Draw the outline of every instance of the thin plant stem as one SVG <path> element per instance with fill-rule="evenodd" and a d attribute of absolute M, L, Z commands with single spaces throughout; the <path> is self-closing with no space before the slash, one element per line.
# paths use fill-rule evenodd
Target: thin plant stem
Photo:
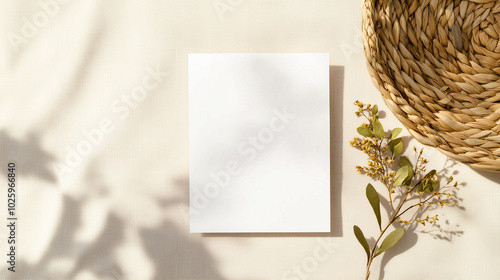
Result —
<path fill-rule="evenodd" d="M 411 193 L 415 190 L 419 183 L 415 185 L 415 186 L 408 190 L 405 196 L 399 205 L 389 221 L 380 234 L 376 240 L 371 250 L 370 257 L 367 265 L 366 272 L 365 280 L 368 280 L 370 275 L 370 268 L 374 258 L 376 257 L 375 255 L 378 243 L 384 235 L 387 230 L 402 214 L 414 206 L 409 207 L 409 208 L 404 210 L 401 214 L 399 214 L 403 206 L 406 202 L 410 193 Z"/>

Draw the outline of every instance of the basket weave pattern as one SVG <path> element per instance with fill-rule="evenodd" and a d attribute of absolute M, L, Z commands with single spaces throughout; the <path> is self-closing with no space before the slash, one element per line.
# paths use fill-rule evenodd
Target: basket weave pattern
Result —
<path fill-rule="evenodd" d="M 369 72 L 388 107 L 419 142 L 435 147 L 447 156 L 470 165 L 473 168 L 496 172 L 500 172 L 500 1 L 484 0 L 456 1 L 448 0 L 365 0 L 363 6 L 363 25 L 364 47 Z"/>

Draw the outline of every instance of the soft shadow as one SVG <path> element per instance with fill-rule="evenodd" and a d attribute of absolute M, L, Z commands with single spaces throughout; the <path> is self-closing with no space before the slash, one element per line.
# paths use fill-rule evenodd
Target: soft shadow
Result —
<path fill-rule="evenodd" d="M 404 146 L 403 151 L 402 153 L 404 154 L 408 151 L 413 150 L 408 148 L 411 146 L 409 144 L 413 138 L 409 136 L 402 136 L 398 138 L 401 138 Z"/>
<path fill-rule="evenodd" d="M 154 263 L 156 271 L 153 280 L 176 279 L 224 280 L 225 279 L 217 269 L 217 262 L 201 242 L 196 241 L 196 238 L 191 238 L 190 233 L 183 230 L 172 222 L 167 220 L 162 223 L 157 227 L 152 229 L 142 229 L 140 232 L 142 242 L 149 257 Z M 178 178 L 173 181 L 174 186 L 180 191 L 177 195 L 172 195 L 166 199 L 160 199 L 159 202 L 163 209 L 185 211 L 189 211 L 189 176 L 184 176 Z M 186 226 L 189 225 L 188 213 L 181 213 L 187 217 L 184 221 Z"/>
<path fill-rule="evenodd" d="M 331 206 L 332 210 L 331 215 L 331 230 L 332 236 L 339 237 L 343 237 L 342 208 L 342 176 L 343 172 L 342 168 L 343 154 L 343 108 L 344 86 L 344 66 L 330 66 L 330 158 L 330 162 L 331 170 L 330 174 L 331 178 Z"/>
<path fill-rule="evenodd" d="M 201 279 L 220 280 L 224 279 L 217 269 L 216 261 L 203 244 L 193 239 L 172 221 L 164 220 L 158 227 L 141 229 L 129 224 L 114 213 L 105 211 L 101 214 L 107 216 L 104 228 L 92 242 L 77 241 L 76 234 L 83 222 L 81 218 L 83 213 L 85 199 L 95 199 L 95 197 L 76 199 L 64 195 L 61 208 L 62 214 L 59 223 L 45 254 L 41 258 L 39 262 L 32 264 L 21 260 L 16 263 L 17 270 L 15 274 L 10 274 L 4 279 L 77 279 L 82 279 L 82 273 L 90 273 L 100 279 L 117 280 L 139 279 L 133 275 L 127 275 L 123 270 L 117 258 L 120 247 L 127 243 L 127 231 L 132 231 L 137 234 L 146 254 L 154 269 L 153 280 L 172 279 Z M 162 206 L 175 208 L 183 201 L 179 199 L 166 201 Z M 0 276 L 1 280 L 7 275 L 4 271 Z M 96 195 L 104 195 L 101 191 Z M 141 273 L 140 269 L 137 273 Z"/>
<path fill-rule="evenodd" d="M 475 170 L 477 174 L 478 174 L 487 179 L 491 181 L 491 182 L 498 183 L 500 184 L 500 173 L 496 173 L 485 171 L 479 170 Z"/>
<path fill-rule="evenodd" d="M 141 235 L 145 248 L 150 258 L 155 263 L 156 273 L 152 280 L 162 280 L 171 277 L 170 279 L 200 279 L 220 280 L 224 279 L 217 269 L 217 265 L 214 259 L 207 250 L 201 243 L 190 240 L 185 233 L 180 230 L 173 224 L 169 222 L 165 222 L 159 228 L 142 230 Z"/>
<path fill-rule="evenodd" d="M 48 269 L 52 261 L 56 260 L 73 259 L 80 249 L 82 245 L 74 242 L 73 239 L 75 231 L 80 223 L 80 203 L 77 201 L 68 197 L 64 197 L 62 204 L 63 214 L 61 218 L 57 229 L 48 248 L 48 251 L 44 254 L 39 263 L 33 264 L 26 263 L 23 261 L 19 261 L 17 267 L 20 268 L 16 272 L 16 278 L 6 278 L 9 279 L 47 279 L 51 277 L 65 277 L 68 272 L 59 271 L 60 275 L 53 275 Z"/>
<path fill-rule="evenodd" d="M 43 149 L 40 144 L 40 141 L 37 135 L 31 134 L 24 140 L 18 140 L 13 138 L 4 131 L 0 131 L 0 143 L 2 143 L 0 150 L 0 157 L 5 160 L 14 162 L 16 164 L 16 168 L 24 175 L 29 176 L 34 176 L 49 182 L 54 182 L 56 178 L 50 167 L 54 161 L 54 157 Z M 2 168 L 0 172 L 6 176 L 7 168 Z"/>
<path fill-rule="evenodd" d="M 122 274 L 114 257 L 115 250 L 124 240 L 124 234 L 125 224 L 120 218 L 114 215 L 110 215 L 106 221 L 106 227 L 100 235 L 97 240 L 86 246 L 84 252 L 82 252 L 72 272 L 72 278 L 76 277 L 79 272 L 86 270 L 90 270 L 96 275 L 103 277 L 107 276 L 108 277 L 112 274 L 115 276 Z"/>
<path fill-rule="evenodd" d="M 342 206 L 341 202 L 342 192 L 342 166 L 343 152 L 342 148 L 343 144 L 343 107 L 344 85 L 344 66 L 334 66 L 330 65 L 329 70 L 330 94 L 330 210 L 330 232 L 308 233 L 203 233 L 202 236 L 207 237 L 343 237 L 342 212 Z"/>
<path fill-rule="evenodd" d="M 430 229 L 426 229 L 421 231 L 417 231 L 420 233 L 427 234 L 433 237 L 433 238 L 450 242 L 454 239 L 453 238 L 462 236 L 465 232 L 462 230 L 450 230 L 445 228 L 440 224 L 434 224 Z M 446 227 L 451 227 L 451 223 L 449 220 L 445 220 L 444 225 L 445 223 Z M 453 227 L 459 228 L 460 226 L 461 225 L 457 224 Z"/>
<path fill-rule="evenodd" d="M 62 208 L 63 214 L 55 234 L 49 246 L 46 254 L 42 257 L 40 262 L 35 264 L 30 264 L 20 261 L 18 265 L 19 269 L 16 273 L 16 277 L 8 279 L 74 279 L 81 271 L 90 271 L 95 275 L 105 277 L 101 279 L 114 279 L 112 273 L 116 274 L 118 270 L 114 255 L 114 251 L 123 240 L 123 234 L 124 224 L 122 220 L 114 215 L 110 215 L 107 219 L 105 228 L 93 243 L 86 243 L 75 241 L 75 237 L 76 231 L 81 223 L 80 217 L 82 202 L 68 197 L 63 197 L 63 203 Z M 78 258 L 75 265 L 66 266 L 65 261 L 70 261 Z"/>
<path fill-rule="evenodd" d="M 439 221 L 434 224 L 427 223 L 425 227 L 416 222 L 406 226 L 396 223 L 393 225 L 397 228 L 401 227 L 405 228 L 405 235 L 396 245 L 389 250 L 385 252 L 382 258 L 380 268 L 378 280 L 383 280 L 385 276 L 385 268 L 391 259 L 415 246 L 419 238 L 418 233 L 423 234 L 427 234 L 438 240 L 442 240 L 451 242 L 454 237 L 459 237 L 463 235 L 465 231 L 455 229 L 460 227 L 459 224 L 451 225 L 449 220 Z M 441 186 L 445 186 L 446 180 L 450 175 L 459 175 L 458 171 L 452 169 L 458 162 L 447 158 L 442 168 L 438 172 L 441 179 Z M 425 206 L 417 211 L 409 218 L 402 217 L 402 219 L 409 220 L 423 219 L 427 215 L 431 216 L 438 213 L 434 210 L 442 209 L 436 204 L 430 207 Z M 448 191 L 452 194 L 448 201 L 451 203 L 456 203 L 456 205 L 451 207 L 465 212 L 465 207 L 460 205 L 464 198 L 459 197 L 459 193 L 455 188 Z M 382 195 L 381 200 L 382 205 L 388 213 L 392 213 L 387 200 Z M 461 183 L 458 187 L 464 187 L 466 183 Z M 414 204 L 419 201 L 415 201 L 414 203 L 411 203 L 407 206 Z M 416 230 L 420 227 L 424 228 L 421 230 Z"/>
<path fill-rule="evenodd" d="M 416 224 L 414 224 L 405 230 L 405 234 L 402 240 L 389 250 L 385 252 L 382 258 L 381 263 L 378 280 L 383 280 L 385 276 L 385 268 L 389 261 L 396 256 L 406 251 L 415 246 L 418 240 L 418 236 L 415 232 Z"/>

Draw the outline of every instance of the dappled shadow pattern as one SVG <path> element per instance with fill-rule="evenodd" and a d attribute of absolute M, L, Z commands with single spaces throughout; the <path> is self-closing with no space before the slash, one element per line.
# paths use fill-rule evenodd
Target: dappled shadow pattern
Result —
<path fill-rule="evenodd" d="M 82 273 L 91 273 L 92 279 L 113 280 L 125 280 L 140 279 L 135 276 L 141 275 L 141 268 L 137 266 L 138 275 L 126 275 L 117 259 L 118 248 L 126 242 L 125 230 L 132 230 L 140 237 L 139 242 L 144 248 L 146 255 L 152 263 L 154 272 L 153 280 L 168 279 L 201 279 L 220 280 L 224 279 L 217 270 L 215 261 L 203 244 L 190 239 L 187 232 L 182 232 L 173 222 L 165 221 L 157 228 L 147 229 L 140 229 L 129 226 L 119 217 L 112 213 L 103 212 L 103 215 L 107 215 L 104 228 L 94 241 L 88 242 L 77 241 L 76 233 L 82 223 L 81 218 L 83 201 L 78 200 L 63 196 L 62 215 L 58 227 L 46 252 L 38 263 L 30 264 L 24 261 L 18 261 L 16 274 L 12 273 L 2 279 L 10 280 L 25 279 L 35 280 L 58 279 L 82 279 Z"/>
<path fill-rule="evenodd" d="M 391 259 L 400 254 L 408 250 L 417 244 L 419 237 L 418 233 L 431 235 L 435 239 L 451 242 L 454 237 L 459 237 L 463 235 L 465 231 L 457 229 L 461 226 L 457 223 L 452 225 L 449 220 L 441 221 L 438 220 L 438 222 L 424 227 L 419 222 L 414 222 L 409 225 L 403 226 L 400 224 L 395 224 L 395 228 L 402 227 L 405 229 L 405 236 L 392 248 L 385 252 L 382 258 L 378 279 L 383 280 L 385 276 L 385 268 Z M 451 174 L 458 175 L 458 171 L 452 171 L 452 169 L 457 163 L 455 160 L 447 159 L 441 169 L 437 172 L 441 178 L 448 178 Z M 419 208 L 412 216 L 409 220 L 420 220 L 431 213 L 437 214 L 435 211 L 441 208 L 436 204 L 430 207 Z M 462 206 L 463 198 L 460 197 L 458 191 L 453 189 L 449 198 L 450 203 L 456 202 L 456 206 L 450 206 L 457 210 L 465 211 L 465 207 Z M 381 195 L 381 205 L 383 205 L 387 213 L 391 213 L 391 210 L 388 201 Z M 464 187 L 467 183 L 461 182 L 458 187 Z M 422 227 L 422 230 L 416 230 Z"/>
<path fill-rule="evenodd" d="M 22 170 L 22 174 L 26 176 L 32 176 L 37 177 L 46 181 L 52 182 L 57 179 L 50 168 L 55 159 L 41 147 L 38 136 L 31 134 L 24 140 L 18 140 L 13 138 L 4 131 L 0 131 L 0 143 L 3 143 L 0 147 L 0 157 L 8 161 L 13 161 L 20 170 Z M 0 172 L 6 176 L 7 168 L 2 168 Z"/>
<path fill-rule="evenodd" d="M 147 252 L 153 262 L 154 262 L 156 269 L 154 280 L 175 279 L 223 280 L 223 278 L 216 269 L 216 264 L 213 258 L 201 243 L 190 240 L 184 233 L 171 223 L 165 222 L 160 227 L 153 229 L 141 230 L 141 236 Z"/>
<path fill-rule="evenodd" d="M 461 230 L 453 230 L 447 229 L 443 226 L 440 224 L 433 224 L 430 229 L 426 229 L 421 231 L 417 231 L 420 233 L 427 234 L 431 235 L 434 239 L 444 240 L 450 242 L 452 241 L 454 237 L 459 237 L 463 235 L 465 231 Z M 452 226 L 449 220 L 445 220 L 444 224 L 445 224 L 447 228 L 452 227 Z M 454 227 L 458 228 L 461 226 L 457 223 Z"/>

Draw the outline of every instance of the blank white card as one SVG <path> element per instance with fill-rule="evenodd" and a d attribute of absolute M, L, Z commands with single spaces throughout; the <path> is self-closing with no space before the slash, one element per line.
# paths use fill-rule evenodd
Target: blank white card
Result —
<path fill-rule="evenodd" d="M 329 56 L 321 53 L 245 54 L 189 54 L 189 80 L 190 216 L 190 231 L 198 233 L 261 232 L 330 232 L 330 136 L 329 113 Z"/>

